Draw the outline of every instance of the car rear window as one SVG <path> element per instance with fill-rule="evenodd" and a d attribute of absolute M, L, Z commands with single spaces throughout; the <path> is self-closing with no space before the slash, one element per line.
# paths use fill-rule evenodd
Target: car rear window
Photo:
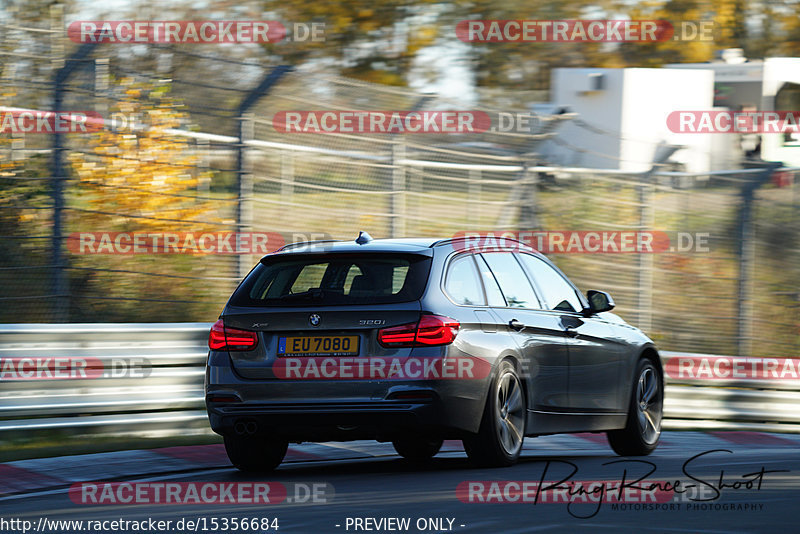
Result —
<path fill-rule="evenodd" d="M 310 305 L 386 304 L 412 301 L 421 298 L 428 277 L 431 261 L 429 257 L 413 254 L 349 254 L 272 256 L 264 258 L 250 274 L 231 297 L 231 304 L 237 306 L 273 306 L 300 307 Z"/>

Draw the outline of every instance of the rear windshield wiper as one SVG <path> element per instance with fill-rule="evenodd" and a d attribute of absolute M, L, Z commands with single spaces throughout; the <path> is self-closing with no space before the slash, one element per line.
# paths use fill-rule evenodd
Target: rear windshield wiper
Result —
<path fill-rule="evenodd" d="M 299 293 L 289 293 L 278 298 L 278 300 L 301 300 L 305 299 L 310 300 L 321 300 L 327 297 L 343 296 L 343 291 L 332 291 L 319 288 L 315 288 Z"/>

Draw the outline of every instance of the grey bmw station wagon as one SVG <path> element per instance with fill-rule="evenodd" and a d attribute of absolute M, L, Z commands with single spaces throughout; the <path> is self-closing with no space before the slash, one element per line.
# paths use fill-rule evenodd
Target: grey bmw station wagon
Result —
<path fill-rule="evenodd" d="M 657 351 L 651 339 L 610 312 L 615 305 L 607 293 L 589 290 L 585 297 L 550 260 L 519 242 L 506 240 L 493 247 L 469 247 L 467 239 L 373 239 L 363 232 L 356 241 L 297 243 L 263 257 L 236 289 L 210 333 L 205 388 L 207 409 L 212 429 L 224 437 L 226 451 L 233 465 L 244 471 L 268 471 L 281 464 L 290 442 L 372 439 L 392 442 L 399 455 L 419 463 L 436 455 L 445 439 L 461 439 L 470 460 L 481 466 L 510 466 L 518 460 L 525 436 L 575 432 L 606 432 L 611 448 L 620 455 L 647 455 L 655 449 L 660 437 L 663 400 L 663 373 Z"/>

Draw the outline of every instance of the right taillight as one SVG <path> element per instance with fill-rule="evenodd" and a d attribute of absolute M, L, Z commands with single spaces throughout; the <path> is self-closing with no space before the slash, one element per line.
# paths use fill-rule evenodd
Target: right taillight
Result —
<path fill-rule="evenodd" d="M 452 343 L 455 339 L 460 326 L 459 322 L 449 317 L 425 314 L 421 316 L 420 321 L 382 329 L 378 331 L 378 340 L 381 345 L 392 348 L 446 345 Z"/>
<path fill-rule="evenodd" d="M 211 350 L 246 351 L 251 350 L 257 346 L 258 338 L 256 332 L 242 330 L 224 326 L 223 320 L 218 320 L 211 328 L 208 341 L 208 345 Z"/>

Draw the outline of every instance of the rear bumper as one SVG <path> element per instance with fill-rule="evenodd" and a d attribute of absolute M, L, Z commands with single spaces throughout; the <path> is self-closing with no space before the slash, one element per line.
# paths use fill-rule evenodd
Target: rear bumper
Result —
<path fill-rule="evenodd" d="M 298 381 L 245 379 L 230 366 L 228 358 L 215 357 L 210 360 L 206 375 L 206 403 L 211 429 L 220 435 L 240 435 L 245 428 L 251 433 L 280 436 L 290 441 L 330 441 L 360 439 L 390 439 L 394 436 L 423 433 L 445 437 L 456 437 L 468 432 L 478 432 L 489 380 L 345 381 Z"/>
<path fill-rule="evenodd" d="M 429 403 L 414 403 L 383 401 L 370 403 L 345 403 L 333 405 L 304 404 L 271 404 L 223 405 L 207 402 L 209 419 L 213 431 L 223 435 L 237 435 L 242 427 L 236 423 L 255 423 L 255 427 L 250 427 L 255 433 L 283 437 L 291 441 L 318 441 L 387 438 L 411 431 L 418 433 L 450 435 L 458 430 L 450 427 L 440 401 Z"/>

